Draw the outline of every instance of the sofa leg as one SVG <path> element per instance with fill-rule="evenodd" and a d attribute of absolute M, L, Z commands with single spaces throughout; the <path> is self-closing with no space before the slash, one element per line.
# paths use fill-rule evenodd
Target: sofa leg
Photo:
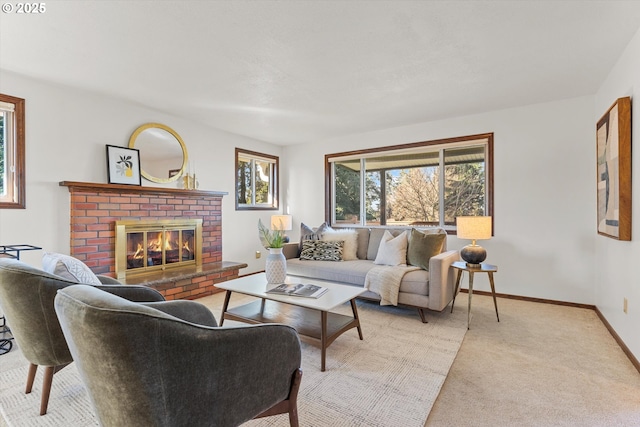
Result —
<path fill-rule="evenodd" d="M 418 308 L 418 312 L 421 319 L 422 323 L 428 323 L 425 316 L 424 310 L 422 308 Z"/>

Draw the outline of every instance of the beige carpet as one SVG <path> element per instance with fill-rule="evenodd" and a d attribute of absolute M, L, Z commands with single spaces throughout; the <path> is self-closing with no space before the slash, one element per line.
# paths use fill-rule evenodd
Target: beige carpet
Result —
<path fill-rule="evenodd" d="M 299 401 L 300 422 L 302 426 L 388 426 L 419 427 L 423 426 L 454 360 L 466 332 L 466 311 L 458 310 L 452 315 L 446 312 L 428 315 L 429 324 L 421 324 L 415 310 L 380 307 L 373 303 L 359 302 L 359 311 L 363 327 L 364 341 L 360 341 L 355 330 L 349 331 L 332 343 L 327 352 L 327 372 L 320 372 L 320 351 L 315 344 L 303 341 L 303 377 Z M 42 418 L 37 415 L 39 404 L 42 376 L 37 375 L 33 393 L 27 396 L 23 392 L 27 369 L 26 363 L 17 349 L 0 358 L 0 410 L 9 427 L 34 426 L 97 426 L 85 392 L 73 364 L 55 375 L 48 414 Z M 247 426 L 288 426 L 288 420 L 286 415 L 248 422 Z M 222 295 L 202 299 L 219 318 Z M 232 306 L 240 301 L 232 299 Z M 348 313 L 349 306 L 343 308 Z"/>
<path fill-rule="evenodd" d="M 427 427 L 469 426 L 480 427 L 508 426 L 512 427 L 563 426 L 581 427 L 640 426 L 640 374 L 626 356 L 593 310 L 499 298 L 500 323 L 496 322 L 492 299 L 486 296 L 473 295 L 471 328 L 467 333 L 460 351 L 426 423 Z M 455 310 L 466 311 L 467 294 L 459 294 Z"/>

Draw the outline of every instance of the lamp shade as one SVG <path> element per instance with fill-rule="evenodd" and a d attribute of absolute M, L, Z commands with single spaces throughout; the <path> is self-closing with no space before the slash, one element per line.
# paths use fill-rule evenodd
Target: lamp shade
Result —
<path fill-rule="evenodd" d="M 292 230 L 292 215 L 271 215 L 271 229 L 276 230 L 287 231 Z"/>
<path fill-rule="evenodd" d="M 479 240 L 490 239 L 492 234 L 492 216 L 461 216 L 456 218 L 457 232 L 457 237 L 462 239 Z"/>

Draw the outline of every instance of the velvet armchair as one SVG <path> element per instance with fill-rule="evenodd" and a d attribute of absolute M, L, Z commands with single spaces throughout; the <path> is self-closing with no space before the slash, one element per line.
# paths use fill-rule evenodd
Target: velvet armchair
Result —
<path fill-rule="evenodd" d="M 49 397 L 54 374 L 73 361 L 54 309 L 54 299 L 58 290 L 78 283 L 43 271 L 11 258 L 0 258 L 0 304 L 12 333 L 20 349 L 30 364 L 25 393 L 31 393 L 38 366 L 46 367 L 41 398 L 40 415 L 44 415 L 47 411 Z M 141 286 L 128 286 L 116 284 L 97 286 L 102 289 L 135 301 L 163 301 L 164 299 L 160 293 L 152 289 Z M 112 283 L 113 279 L 100 279 Z"/>
<path fill-rule="evenodd" d="M 301 348 L 297 333 L 292 327 L 278 324 L 244 325 L 236 327 L 218 327 L 215 317 L 205 306 L 194 301 L 174 301 L 145 304 L 134 303 L 85 285 L 76 285 L 58 291 L 55 308 L 70 349 L 93 404 L 100 424 L 104 426 L 236 426 L 256 417 L 288 413 L 291 426 L 298 426 L 297 394 L 301 378 Z"/>

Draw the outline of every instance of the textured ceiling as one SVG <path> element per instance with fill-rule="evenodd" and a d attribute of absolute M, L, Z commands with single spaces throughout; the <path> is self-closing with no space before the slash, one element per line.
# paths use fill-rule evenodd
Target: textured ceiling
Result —
<path fill-rule="evenodd" d="M 595 93 L 640 24 L 640 1 L 163 1 L 47 1 L 44 15 L 0 13 L 0 68 L 41 79 L 103 93 L 195 120 L 227 131 L 278 144 L 305 143 L 343 135 Z"/>

